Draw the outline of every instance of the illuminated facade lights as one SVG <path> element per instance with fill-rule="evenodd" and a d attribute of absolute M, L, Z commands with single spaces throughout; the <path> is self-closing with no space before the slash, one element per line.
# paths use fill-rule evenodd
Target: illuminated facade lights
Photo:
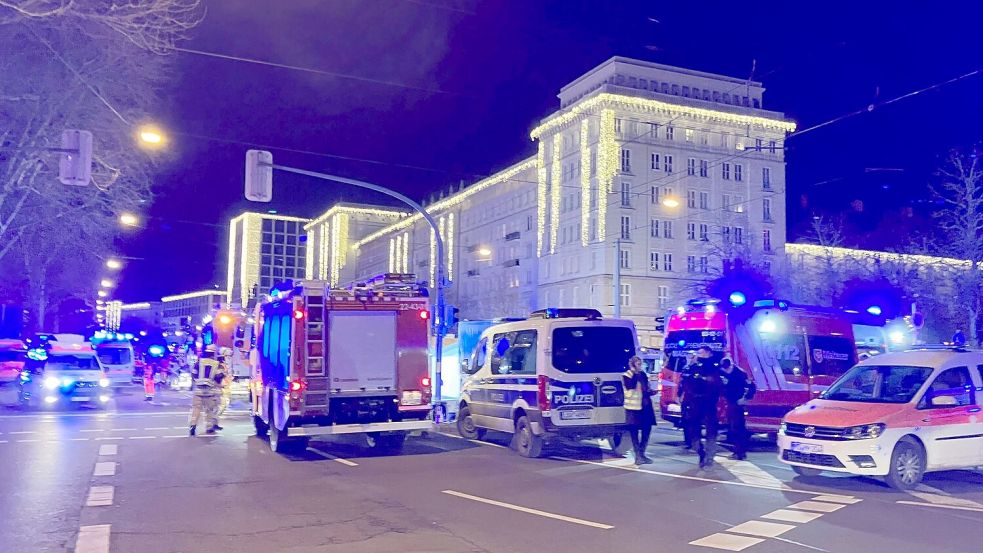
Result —
<path fill-rule="evenodd" d="M 562 144 L 563 135 L 560 131 L 553 135 L 552 146 L 552 155 L 550 187 L 550 254 L 555 253 L 558 240 L 559 230 L 559 222 L 561 203 L 561 186 L 562 174 L 561 170 Z"/>
<path fill-rule="evenodd" d="M 544 252 L 545 231 L 547 207 L 547 172 L 545 160 L 545 145 L 541 140 L 538 144 L 537 159 L 537 248 L 537 256 L 541 257 Z"/>
<path fill-rule="evenodd" d="M 217 295 L 226 294 L 228 291 L 218 290 L 204 290 L 175 295 L 162 297 L 160 301 L 166 303 L 202 297 L 212 295 Z"/>
<path fill-rule="evenodd" d="M 455 226 L 454 224 L 455 218 L 454 212 L 448 214 L 448 218 L 446 238 L 447 258 L 447 276 L 450 280 L 453 276 L 454 260 L 455 246 L 454 248 Z"/>
<path fill-rule="evenodd" d="M 410 239 L 410 235 L 407 231 L 403 233 L 402 247 L 402 251 L 400 259 L 400 270 L 396 272 L 406 273 L 410 273 L 409 249 Z"/>
<path fill-rule="evenodd" d="M 613 179 L 617 172 L 618 156 L 618 147 L 615 137 L 615 115 L 613 110 L 607 109 L 602 111 L 599 126 L 599 136 L 597 150 L 597 165 L 596 178 L 598 193 L 598 240 L 602 242 L 606 240 L 606 223 L 608 196 L 611 189 Z"/>
<path fill-rule="evenodd" d="M 589 119 L 585 118 L 581 121 L 580 136 L 580 157 L 581 167 L 580 171 L 581 197 L 581 239 L 582 245 L 587 246 L 589 242 L 589 229 L 591 205 L 590 201 L 591 197 L 591 160 L 589 140 Z"/>

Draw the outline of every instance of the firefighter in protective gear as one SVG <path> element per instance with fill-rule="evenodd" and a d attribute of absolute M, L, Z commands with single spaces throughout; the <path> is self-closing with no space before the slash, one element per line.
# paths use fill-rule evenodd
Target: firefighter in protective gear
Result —
<path fill-rule="evenodd" d="M 189 436 L 195 436 L 198 423 L 203 412 L 205 418 L 207 433 L 212 434 L 218 429 L 217 411 L 221 394 L 220 388 L 225 375 L 215 354 L 215 348 L 212 344 L 205 347 L 200 358 L 192 370 L 192 381 L 193 399 L 192 410 L 189 422 Z"/>
<path fill-rule="evenodd" d="M 232 363 L 232 349 L 227 347 L 221 347 L 220 352 L 221 370 L 224 375 L 222 381 L 220 403 L 218 411 L 219 418 L 223 415 L 231 401 L 231 397 L 233 378 L 231 369 Z M 218 430 L 222 429 L 219 425 Z"/>

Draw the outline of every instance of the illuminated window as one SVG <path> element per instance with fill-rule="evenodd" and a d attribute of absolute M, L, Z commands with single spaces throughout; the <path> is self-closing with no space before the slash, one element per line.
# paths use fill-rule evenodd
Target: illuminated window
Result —
<path fill-rule="evenodd" d="M 684 133 L 686 142 L 693 142 L 694 138 L 694 130 L 692 129 L 685 129 Z"/>

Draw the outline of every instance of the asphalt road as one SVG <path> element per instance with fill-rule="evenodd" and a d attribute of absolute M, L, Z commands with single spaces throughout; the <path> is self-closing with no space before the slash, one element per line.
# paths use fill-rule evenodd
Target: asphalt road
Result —
<path fill-rule="evenodd" d="M 50 551 L 172 553 L 213 552 L 353 553 L 370 552 L 555 552 L 749 551 L 753 553 L 890 551 L 894 553 L 979 551 L 978 529 L 983 522 L 983 474 L 969 471 L 929 475 L 923 488 L 911 493 L 894 492 L 876 480 L 836 477 L 802 480 L 776 461 L 770 445 L 760 442 L 747 463 L 722 460 L 717 468 L 701 471 L 695 458 L 679 453 L 679 433 L 662 427 L 655 432 L 649 454 L 656 462 L 639 470 L 595 444 L 552 447 L 546 459 L 523 459 L 507 448 L 506 436 L 491 436 L 487 442 L 473 443 L 449 433 L 410 438 L 402 455 L 379 455 L 356 438 L 313 442 L 308 450 L 291 458 L 272 454 L 265 441 L 252 436 L 251 424 L 240 404 L 222 421 L 225 428 L 217 437 L 186 436 L 186 394 L 169 394 L 147 405 L 134 390 L 118 397 L 107 410 L 42 413 L 0 408 L 0 551 L 13 553 Z"/>

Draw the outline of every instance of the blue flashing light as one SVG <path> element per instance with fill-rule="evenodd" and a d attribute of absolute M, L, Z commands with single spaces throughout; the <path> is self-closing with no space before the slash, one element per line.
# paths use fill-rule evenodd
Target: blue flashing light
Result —
<path fill-rule="evenodd" d="M 165 351 L 165 347 L 158 345 L 153 345 L 148 348 L 148 353 L 152 356 L 156 357 L 160 357 L 164 355 Z"/>
<path fill-rule="evenodd" d="M 735 291 L 729 294 L 728 300 L 732 306 L 736 307 L 740 307 L 746 304 L 747 298 L 745 294 L 739 291 Z"/>
<path fill-rule="evenodd" d="M 867 313 L 874 316 L 878 316 L 882 315 L 882 311 L 883 312 L 881 307 L 877 305 L 871 305 L 866 309 Z"/>
<path fill-rule="evenodd" d="M 680 348 L 686 347 L 685 346 L 687 342 L 685 341 L 687 340 L 682 340 L 682 339 L 677 342 L 677 343 Z"/>

